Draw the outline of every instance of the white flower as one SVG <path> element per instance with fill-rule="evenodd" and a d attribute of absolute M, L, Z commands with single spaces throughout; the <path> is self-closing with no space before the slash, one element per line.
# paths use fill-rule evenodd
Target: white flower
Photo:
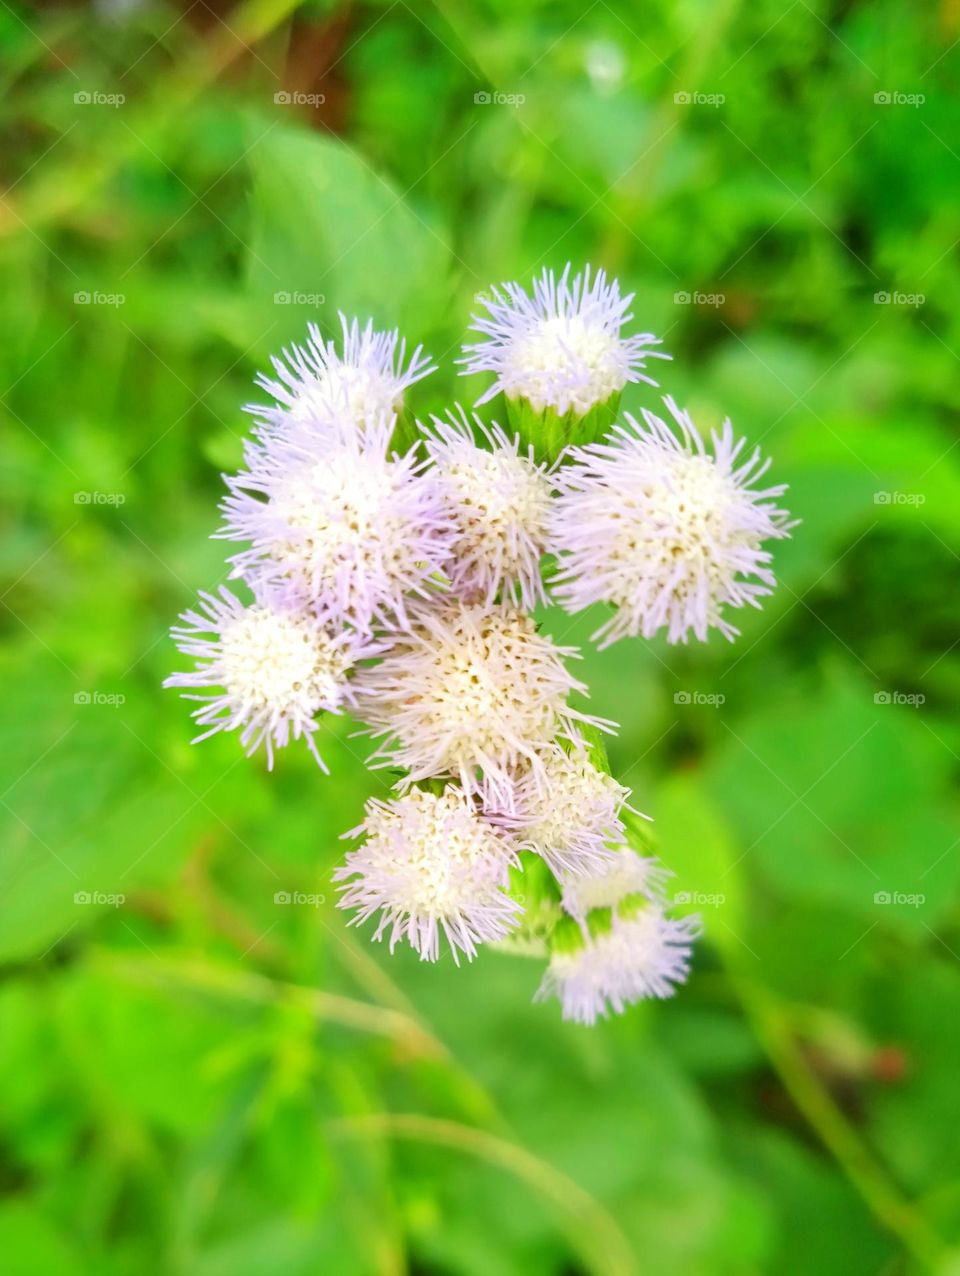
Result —
<path fill-rule="evenodd" d="M 407 388 L 436 369 L 419 345 L 406 362 L 406 342 L 400 339 L 398 331 L 374 331 L 371 320 L 362 328 L 356 319 L 350 321 L 338 311 L 342 334 L 342 354 L 333 340 L 324 340 L 316 324 L 309 324 L 309 338 L 305 346 L 294 345 L 271 361 L 278 380 L 261 373 L 256 382 L 275 398 L 274 406 L 248 405 L 246 410 L 254 415 L 262 430 L 269 431 L 292 422 L 324 429 L 331 416 L 343 418 L 361 429 L 379 421 L 383 416 L 400 412 Z"/>
<path fill-rule="evenodd" d="M 628 382 L 645 381 L 656 384 L 641 371 L 648 357 L 670 357 L 648 349 L 660 341 L 649 332 L 622 338 L 620 328 L 633 317 L 627 310 L 634 294 L 621 297 L 617 280 L 608 281 L 602 269 L 591 276 L 590 266 L 571 279 L 569 262 L 559 280 L 546 268 L 534 284 L 532 298 L 517 282 L 506 283 L 483 301 L 490 317 L 473 317 L 472 328 L 488 339 L 464 346 L 463 375 L 493 371 L 497 380 L 477 402 L 486 402 L 502 390 L 509 400 L 525 399 L 538 413 L 550 408 L 561 416 L 571 410 L 581 416 L 620 392 Z"/>
<path fill-rule="evenodd" d="M 590 1025 L 612 1012 L 622 1013 L 628 1005 L 649 997 L 668 998 L 688 975 L 692 942 L 698 932 L 697 918 L 668 919 L 656 905 L 647 905 L 628 918 L 614 916 L 609 930 L 590 939 L 575 949 L 554 951 L 535 1000 L 542 1000 L 555 994 L 561 1001 L 563 1018 Z"/>
<path fill-rule="evenodd" d="M 533 619 L 515 607 L 503 604 L 494 609 L 450 601 L 438 605 L 417 607 L 408 633 L 399 634 L 381 662 L 363 673 L 364 717 L 376 734 L 387 737 L 376 759 L 408 769 L 411 780 L 447 775 L 455 776 L 470 795 L 482 791 L 496 802 L 508 801 L 512 788 L 511 773 L 524 760 L 539 769 L 541 750 L 560 733 L 569 733 L 575 720 L 592 721 L 565 703 L 571 692 L 586 690 L 565 668 L 563 658 L 577 655 L 574 650 L 555 646 L 550 639 L 538 633 Z"/>
<path fill-rule="evenodd" d="M 358 910 L 352 923 L 361 923 L 379 911 L 374 940 L 389 932 L 390 951 L 403 938 L 426 960 L 438 959 L 440 931 L 446 936 L 455 962 L 461 949 L 472 960 L 478 943 L 503 939 L 523 909 L 503 891 L 514 856 L 495 830 L 478 815 L 471 801 L 456 786 L 448 786 L 440 795 L 413 788 L 394 802 L 369 801 L 365 822 L 349 836 L 366 835 L 362 845 L 348 853 L 345 864 L 335 872 L 334 879 L 343 883 L 339 907 Z"/>
<path fill-rule="evenodd" d="M 318 613 L 368 629 L 374 621 L 405 623 L 405 595 L 411 592 L 425 594 L 427 578 L 439 573 L 449 554 L 450 531 L 431 483 L 423 479 L 412 449 L 406 456 L 388 455 L 392 423 L 392 418 L 369 426 L 362 434 L 342 427 L 321 439 L 300 432 L 247 446 L 248 471 L 227 480 L 230 492 L 223 505 L 225 524 L 219 537 L 250 542 L 250 548 L 233 556 L 234 573 L 256 585 L 285 582 L 310 599 Z"/>
<path fill-rule="evenodd" d="M 488 818 L 510 832 L 519 848 L 539 853 L 557 876 L 597 871 L 616 854 L 611 845 L 622 843 L 624 832 L 620 814 L 630 792 L 610 775 L 594 766 L 585 750 L 576 748 L 568 754 L 559 744 L 542 751 L 539 768 L 525 768 L 517 779 L 506 810 L 488 812 Z"/>
<path fill-rule="evenodd" d="M 433 430 L 422 427 L 440 496 L 456 529 L 446 570 L 453 590 L 466 599 L 491 604 L 498 592 L 509 599 L 518 595 L 523 605 L 530 608 L 545 597 L 539 569 L 551 503 L 551 488 L 545 466 L 536 465 L 530 448 L 525 456 L 516 437 L 511 442 L 496 423 L 488 428 L 475 414 L 472 420 L 488 448 L 478 448 L 466 414 L 461 407 L 459 420 L 451 411 L 448 422 L 432 416 Z"/>
<path fill-rule="evenodd" d="M 193 714 L 199 726 L 206 728 L 196 739 L 202 740 L 218 731 L 240 730 L 241 743 L 251 754 L 264 743 L 270 768 L 273 764 L 273 749 L 287 745 L 291 739 L 304 738 L 322 770 L 327 770 L 317 750 L 314 735 L 318 727 L 317 716 L 325 712 L 338 714 L 346 707 L 355 707 L 356 697 L 348 676 L 357 662 L 377 654 L 380 648 L 347 631 L 333 635 L 316 618 L 282 597 L 269 595 L 247 607 L 223 586 L 219 597 L 201 592 L 201 611 L 187 611 L 172 632 L 181 653 L 198 658 L 195 671 L 171 675 L 163 685 L 189 689 L 186 698 L 201 702 Z"/>
<path fill-rule="evenodd" d="M 744 460 L 745 439 L 735 440 L 730 420 L 712 434 L 713 454 L 709 453 L 692 419 L 668 397 L 664 401 L 679 429 L 680 438 L 659 418 L 644 410 L 645 430 L 627 414 L 627 425 L 614 428 L 611 441 L 571 449 L 572 464 L 561 467 L 555 478 L 560 497 L 555 501 L 549 548 L 561 558 L 558 573 L 551 586 L 565 609 L 574 613 L 594 603 L 612 604 L 617 610 L 595 634 L 603 647 L 625 635 L 650 637 L 665 627 L 669 642 L 686 641 L 691 631 L 702 641 L 713 626 L 731 640 L 739 632 L 723 617 L 723 607 L 756 606 L 776 583 L 763 541 L 787 536 L 792 525 L 773 501 L 786 490 L 783 485 L 757 491 L 753 486 L 769 468 L 757 449 Z"/>
<path fill-rule="evenodd" d="M 582 921 L 593 910 L 613 908 L 632 895 L 640 895 L 653 902 L 662 902 L 665 883 L 671 874 L 657 859 L 639 855 L 627 846 L 620 846 L 586 873 L 566 874 L 562 877 L 562 906 L 571 916 Z"/>

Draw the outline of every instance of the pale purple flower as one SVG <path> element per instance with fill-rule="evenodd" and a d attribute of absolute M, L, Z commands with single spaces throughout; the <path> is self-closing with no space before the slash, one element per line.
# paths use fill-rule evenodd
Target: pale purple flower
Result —
<path fill-rule="evenodd" d="M 239 730 L 241 743 L 251 755 L 263 744 L 272 768 L 274 750 L 302 737 L 323 771 L 327 770 L 314 741 L 319 715 L 356 707 L 356 691 L 349 677 L 358 662 L 376 655 L 381 648 L 351 631 L 331 632 L 314 615 L 279 593 L 268 593 L 247 607 L 227 587 L 220 587 L 219 596 L 201 592 L 199 610 L 186 611 L 172 633 L 181 653 L 196 658 L 196 669 L 170 676 L 163 685 L 186 689 L 185 698 L 200 702 L 193 715 L 202 730 L 197 742 L 217 732 Z"/>
<path fill-rule="evenodd" d="M 625 844 L 614 849 L 602 860 L 583 873 L 561 875 L 562 906 L 572 917 L 583 922 L 591 911 L 614 908 L 632 896 L 641 896 L 652 902 L 663 904 L 666 882 L 672 874 L 654 857 L 641 856 Z"/>
<path fill-rule="evenodd" d="M 488 809 L 487 817 L 510 833 L 519 849 L 530 850 L 542 856 L 555 875 L 594 873 L 617 854 L 615 848 L 623 842 L 624 828 L 620 815 L 630 791 L 592 763 L 586 750 L 575 747 L 569 752 L 559 745 L 552 745 L 540 753 L 540 767 L 522 767 L 504 810 Z"/>
<path fill-rule="evenodd" d="M 463 375 L 485 372 L 495 373 L 495 383 L 476 401 L 483 404 L 502 390 L 509 400 L 525 399 L 538 413 L 550 408 L 561 416 L 571 410 L 581 416 L 618 394 L 628 382 L 644 381 L 655 384 L 642 370 L 648 357 L 670 357 L 650 349 L 660 341 L 650 332 L 623 337 L 620 328 L 632 319 L 629 307 L 634 295 L 621 296 L 618 281 L 608 280 L 603 269 L 592 274 L 590 266 L 572 278 L 569 262 L 558 280 L 552 270 L 545 269 L 533 286 L 532 296 L 514 281 L 492 288 L 490 297 L 483 300 L 488 316 L 474 316 L 471 327 L 487 339 L 464 346 Z"/>
<path fill-rule="evenodd" d="M 332 416 L 349 422 L 361 430 L 402 409 L 405 393 L 412 384 L 436 370 L 435 366 L 419 345 L 407 360 L 406 344 L 397 331 L 374 331 L 371 320 L 364 326 L 338 312 L 342 333 L 340 351 L 334 340 L 325 340 L 316 324 L 309 324 L 309 337 L 304 347 L 295 344 L 271 361 L 277 379 L 261 373 L 256 382 L 274 398 L 274 405 L 248 405 L 247 409 L 255 418 L 262 432 L 297 424 L 324 430 Z"/>
<path fill-rule="evenodd" d="M 643 411 L 645 428 L 625 413 L 626 425 L 614 427 L 608 441 L 570 450 L 571 463 L 559 469 L 549 548 L 559 556 L 559 569 L 551 585 L 558 600 L 571 614 L 599 602 L 617 609 L 595 634 L 603 647 L 624 636 L 650 637 L 664 628 L 669 642 L 686 641 L 691 632 L 702 641 L 713 627 L 732 640 L 739 631 L 724 617 L 724 607 L 760 606 L 758 599 L 770 593 L 776 581 L 763 542 L 789 535 L 789 515 L 774 503 L 786 486 L 755 488 L 769 467 L 758 450 L 745 455 L 746 440 L 736 439 L 729 419 L 711 435 L 712 447 L 709 451 L 691 418 L 670 397 L 663 399 L 679 433 L 649 411 Z"/>
<path fill-rule="evenodd" d="M 455 530 L 446 570 L 453 590 L 466 600 L 492 604 L 498 593 L 529 608 L 545 598 L 540 569 L 551 502 L 551 488 L 546 466 L 534 462 L 532 446 L 524 453 L 516 436 L 511 440 L 495 422 L 487 427 L 475 413 L 473 423 L 486 448 L 478 446 L 466 413 L 459 407 L 459 416 L 448 412 L 449 421 L 432 416 L 432 428 L 422 427 L 432 467 L 430 472 Z"/>
<path fill-rule="evenodd" d="M 586 690 L 568 671 L 563 660 L 579 655 L 574 649 L 559 647 L 539 632 L 531 616 L 505 603 L 494 608 L 451 601 L 412 608 L 410 631 L 398 634 L 381 662 L 363 672 L 364 718 L 376 735 L 387 737 L 374 761 L 406 768 L 412 781 L 438 776 L 455 776 L 469 794 L 481 794 L 498 804 L 510 801 L 513 774 L 522 762 L 540 771 L 540 752 L 560 734 L 571 734 L 577 720 L 605 727 L 610 725 L 587 717 L 566 704 L 571 692 Z"/>
<path fill-rule="evenodd" d="M 361 923 L 379 913 L 374 940 L 388 936 L 391 951 L 404 939 L 427 961 L 437 960 L 441 933 L 446 937 L 456 963 L 459 950 L 472 960 L 480 943 L 504 939 L 523 908 L 504 891 L 514 857 L 508 845 L 478 813 L 469 798 L 456 786 L 448 786 L 440 795 L 414 788 L 393 801 L 370 800 L 363 825 L 346 836 L 365 836 L 361 845 L 347 854 L 345 864 L 333 874 L 343 892 L 338 907 L 358 910 L 351 923 Z"/>
<path fill-rule="evenodd" d="M 235 573 L 255 586 L 283 582 L 310 599 L 318 614 L 368 630 L 373 624 L 405 623 L 407 594 L 427 595 L 429 579 L 438 575 L 449 556 L 451 530 L 432 483 L 424 477 L 414 449 L 402 456 L 390 454 L 391 418 L 369 425 L 362 433 L 340 426 L 322 438 L 303 430 L 247 446 L 247 470 L 227 480 L 230 493 L 222 507 L 226 522 L 218 536 L 251 544 L 231 558 Z"/>
<path fill-rule="evenodd" d="M 613 1012 L 619 1014 L 629 1005 L 646 998 L 667 998 L 688 976 L 692 943 L 698 932 L 698 920 L 694 917 L 668 919 L 657 905 L 649 904 L 626 918 L 614 915 L 609 930 L 587 939 L 581 947 L 554 951 L 535 1000 L 557 996 L 561 1002 L 563 1018 L 590 1025 Z"/>

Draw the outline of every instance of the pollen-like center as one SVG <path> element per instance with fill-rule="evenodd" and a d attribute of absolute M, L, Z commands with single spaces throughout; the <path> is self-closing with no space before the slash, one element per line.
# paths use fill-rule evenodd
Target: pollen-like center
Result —
<path fill-rule="evenodd" d="M 507 398 L 523 397 L 538 411 L 555 406 L 563 398 L 582 414 L 622 390 L 629 377 L 630 363 L 623 344 L 616 333 L 606 326 L 575 314 L 553 316 L 540 320 L 513 340 L 505 353 L 501 377 Z"/>
<path fill-rule="evenodd" d="M 468 456 L 456 456 L 442 462 L 441 471 L 456 513 L 461 542 L 454 553 L 465 554 L 472 550 L 488 558 L 511 553 L 520 534 L 525 533 L 537 540 L 543 540 L 550 504 L 550 490 L 546 479 L 529 461 L 513 453 L 494 453 L 472 448 Z M 502 561 L 505 569 L 516 565 L 506 556 Z"/>
<path fill-rule="evenodd" d="M 303 565 L 319 585 L 333 585 L 340 577 L 343 566 L 359 566 L 373 558 L 385 567 L 401 562 L 406 527 L 395 500 L 397 482 L 388 462 L 378 464 L 369 458 L 360 458 L 352 453 L 330 456 L 299 473 L 293 474 L 271 498 L 272 510 L 294 535 L 280 538 L 270 551 L 277 558 Z"/>
<path fill-rule="evenodd" d="M 632 595 L 637 580 L 656 579 L 663 583 L 672 582 L 675 592 L 691 586 L 705 574 L 713 586 L 719 586 L 729 573 L 729 553 L 737 537 L 729 525 L 729 513 L 739 498 L 734 483 L 705 457 L 680 454 L 665 466 L 645 468 L 639 473 L 626 473 L 623 492 L 610 494 L 612 501 L 620 501 L 619 514 L 614 503 L 611 509 L 610 559 L 629 568 L 623 575 L 621 593 L 610 600 L 621 604 Z"/>
<path fill-rule="evenodd" d="M 414 789 L 390 806 L 373 806 L 365 824 L 368 856 L 390 879 L 390 904 L 414 916 L 439 919 L 456 915 L 477 903 L 479 893 L 501 874 L 508 854 L 494 831 L 475 814 L 460 792 L 447 792 L 437 795 Z"/>
<path fill-rule="evenodd" d="M 586 757 L 572 757 L 559 750 L 544 756 L 542 776 L 529 810 L 530 822 L 523 825 L 524 838 L 546 848 L 561 847 L 583 830 L 603 832 L 602 826 L 614 823 L 627 791 L 612 777 L 593 766 Z"/>
<path fill-rule="evenodd" d="M 451 758 L 458 761 L 487 752 L 496 758 L 502 754 L 506 739 L 512 745 L 522 741 L 552 738 L 558 701 L 563 701 L 544 677 L 544 659 L 532 620 L 516 611 L 505 615 L 491 615 L 474 629 L 465 631 L 458 641 L 440 642 L 430 648 L 430 702 L 428 712 L 436 728 L 448 738 Z"/>
<path fill-rule="evenodd" d="M 336 705 L 341 698 L 343 681 L 350 663 L 332 640 L 309 620 L 253 606 L 225 628 L 222 634 L 220 662 L 226 693 L 248 712 L 269 711 L 278 716 L 296 712 L 312 713 L 321 705 Z"/>
<path fill-rule="evenodd" d="M 402 406 L 402 392 L 395 377 L 376 369 L 339 363 L 330 365 L 313 381 L 305 385 L 291 412 L 297 420 L 309 420 L 316 411 L 341 410 L 359 426 L 373 425 L 387 415 L 399 411 Z"/>

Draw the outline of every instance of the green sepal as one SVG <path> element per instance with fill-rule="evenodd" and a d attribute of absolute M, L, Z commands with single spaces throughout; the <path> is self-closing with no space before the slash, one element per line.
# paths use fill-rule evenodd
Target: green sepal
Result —
<path fill-rule="evenodd" d="M 557 923 L 552 932 L 549 939 L 550 952 L 570 955 L 581 950 L 585 947 L 585 939 L 580 925 L 572 918 L 564 915 Z"/>
<path fill-rule="evenodd" d="M 506 398 L 506 411 L 510 427 L 519 437 L 524 448 L 532 444 L 536 461 L 551 464 L 556 461 L 567 446 L 581 446 L 600 440 L 607 432 L 617 417 L 621 396 L 619 390 L 583 416 L 572 409 L 561 415 L 549 407 L 539 412 L 525 399 Z"/>

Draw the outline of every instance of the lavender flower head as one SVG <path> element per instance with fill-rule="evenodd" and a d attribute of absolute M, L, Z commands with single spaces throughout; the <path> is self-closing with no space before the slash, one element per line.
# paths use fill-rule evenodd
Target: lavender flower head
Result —
<path fill-rule="evenodd" d="M 492 605 L 498 593 L 509 599 L 517 598 L 529 609 L 545 597 L 540 570 L 551 504 L 551 485 L 544 465 L 537 465 L 529 448 L 525 456 L 516 437 L 511 441 L 495 422 L 488 427 L 474 413 L 473 422 L 486 447 L 478 447 L 465 412 L 460 407 L 458 416 L 451 410 L 446 421 L 432 416 L 432 429 L 422 428 L 432 466 L 431 473 L 442 503 L 455 529 L 446 570 L 453 590 L 464 599 Z"/>
<path fill-rule="evenodd" d="M 483 404 L 502 390 L 508 400 L 525 399 L 537 413 L 549 409 L 562 416 L 571 410 L 581 416 L 620 393 L 628 382 L 646 381 L 655 384 L 642 370 L 648 357 L 669 357 L 649 349 L 660 341 L 650 332 L 623 338 L 620 328 L 632 318 L 628 308 L 634 295 L 621 296 L 618 281 L 608 280 L 603 269 L 592 274 L 590 266 L 572 278 L 569 262 L 558 280 L 552 270 L 545 269 L 533 286 L 532 297 L 517 283 L 508 281 L 484 300 L 488 316 L 473 316 L 472 329 L 487 339 L 464 346 L 463 374 L 494 372 L 496 380 L 477 402 Z"/>
<path fill-rule="evenodd" d="M 293 345 L 271 361 L 277 379 L 261 373 L 256 381 L 275 401 L 272 406 L 248 405 L 247 409 L 255 418 L 261 431 L 268 433 L 293 423 L 323 429 L 331 416 L 339 417 L 362 429 L 402 409 L 405 394 L 411 385 L 435 370 L 435 366 L 418 345 L 407 361 L 406 344 L 397 331 L 374 331 L 371 320 L 362 328 L 356 319 L 350 321 L 339 311 L 342 352 L 333 340 L 325 340 L 316 324 L 309 325 L 309 338 L 304 346 Z"/>
<path fill-rule="evenodd" d="M 649 638 L 664 628 L 669 642 L 687 641 L 691 632 L 703 642 L 712 627 L 731 640 L 740 632 L 723 616 L 724 607 L 754 606 L 774 588 L 775 580 L 763 542 L 789 535 L 789 516 L 774 503 L 786 487 L 755 488 L 769 467 L 758 451 L 745 455 L 746 440 L 735 438 L 730 420 L 711 435 L 711 453 L 691 419 L 669 396 L 664 401 L 679 433 L 649 411 L 643 412 L 646 429 L 627 413 L 625 426 L 615 426 L 609 441 L 571 450 L 572 463 L 559 470 L 549 546 L 561 559 L 552 592 L 571 614 L 595 603 L 611 604 L 617 609 L 595 634 L 603 647 L 627 635 Z"/>
<path fill-rule="evenodd" d="M 579 921 L 584 922 L 591 911 L 615 908 L 630 897 L 639 896 L 655 903 L 663 903 L 665 885 L 671 874 L 656 858 L 640 855 L 627 846 L 623 845 L 614 849 L 587 872 L 561 874 L 562 906 L 566 912 Z"/>
<path fill-rule="evenodd" d="M 200 611 L 188 610 L 172 633 L 181 652 L 198 660 L 194 671 L 171 675 L 163 685 L 187 689 L 186 698 L 200 702 L 193 714 L 202 730 L 197 742 L 219 731 L 240 730 L 240 740 L 250 755 L 264 744 L 271 769 L 274 748 L 284 747 L 293 739 L 303 738 L 322 770 L 327 771 L 314 739 L 321 713 L 341 713 L 344 708 L 357 708 L 356 692 L 349 676 L 358 662 L 377 654 L 381 648 L 352 631 L 331 632 L 315 616 L 284 596 L 273 593 L 247 607 L 223 586 L 218 596 L 200 593 Z"/>
<path fill-rule="evenodd" d="M 403 456 L 389 453 L 393 418 L 370 424 L 363 433 L 341 426 L 322 439 L 303 431 L 247 446 L 247 471 L 227 480 L 230 493 L 223 504 L 225 524 L 219 535 L 225 539 L 249 542 L 249 547 L 233 556 L 234 573 L 256 586 L 284 582 L 311 599 L 317 613 L 369 630 L 373 624 L 406 624 L 406 595 L 426 593 L 426 581 L 438 573 L 449 556 L 450 528 L 431 483 L 425 480 L 413 449 Z"/>
<path fill-rule="evenodd" d="M 493 609 L 452 600 L 444 604 L 422 605 L 412 612 L 409 632 L 399 634 L 379 664 L 364 671 L 359 681 L 365 697 L 364 716 L 376 735 L 387 737 L 375 760 L 407 769 L 411 781 L 440 776 L 455 776 L 468 794 L 483 794 L 497 803 L 510 803 L 513 773 L 522 761 L 541 773 L 541 750 L 560 733 L 570 733 L 576 720 L 607 726 L 570 708 L 566 701 L 571 692 L 586 690 L 566 669 L 563 659 L 577 655 L 574 650 L 555 646 L 523 611 L 504 603 Z"/>
<path fill-rule="evenodd" d="M 523 908 L 504 891 L 513 859 L 509 847 L 477 813 L 470 799 L 453 785 L 438 794 L 416 789 L 391 802 L 369 801 L 364 823 L 349 836 L 364 836 L 363 844 L 348 853 L 345 864 L 333 874 L 343 892 L 338 907 L 357 910 L 354 925 L 380 913 L 373 939 L 388 935 L 391 952 L 399 941 L 405 940 L 427 961 L 437 960 L 441 933 L 445 936 L 456 963 L 460 951 L 472 960 L 480 943 L 504 939 Z"/>
<path fill-rule="evenodd" d="M 510 832 L 518 848 L 540 854 L 557 877 L 598 871 L 616 855 L 615 847 L 623 843 L 624 828 L 620 815 L 630 792 L 610 775 L 593 764 L 586 750 L 574 747 L 569 753 L 557 744 L 542 751 L 539 768 L 525 767 L 518 776 L 505 811 L 489 811 L 487 817 Z"/>
<path fill-rule="evenodd" d="M 589 1025 L 613 1012 L 620 1014 L 631 1004 L 650 997 L 665 998 L 673 995 L 676 985 L 685 980 L 689 971 L 691 945 L 698 933 L 697 918 L 669 919 L 657 906 L 649 905 L 627 918 L 614 915 L 609 930 L 589 938 L 582 946 L 554 952 L 536 997 L 540 1001 L 556 995 L 561 1003 L 563 1018 Z"/>

